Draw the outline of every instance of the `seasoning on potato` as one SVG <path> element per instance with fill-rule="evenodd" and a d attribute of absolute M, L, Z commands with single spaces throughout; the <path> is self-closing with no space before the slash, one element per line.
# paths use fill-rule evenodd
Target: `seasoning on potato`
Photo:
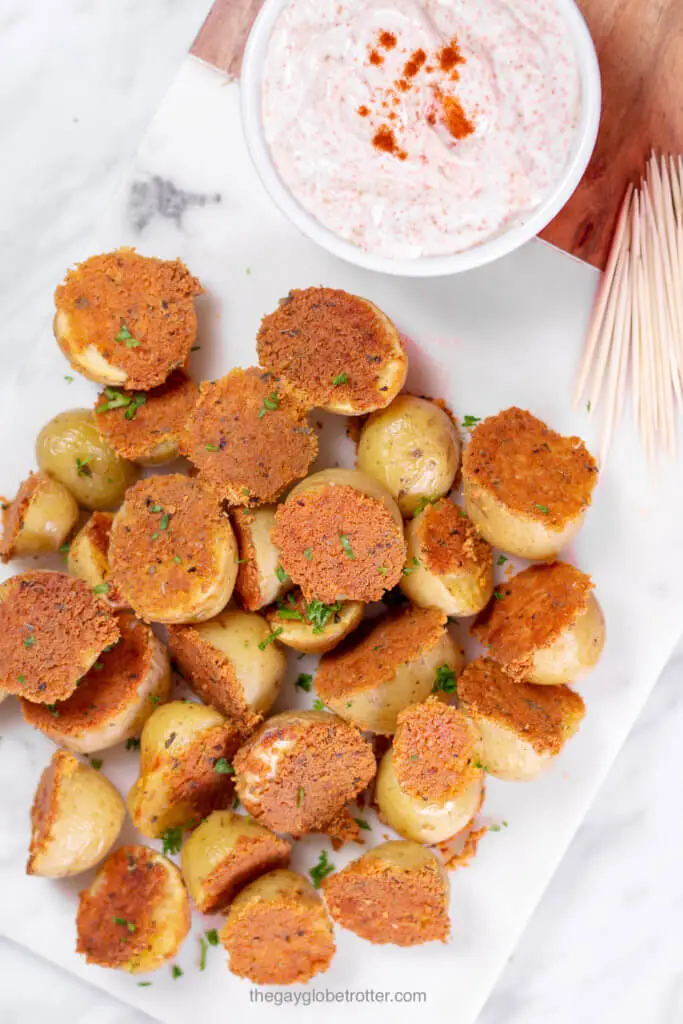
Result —
<path fill-rule="evenodd" d="M 64 485 L 46 473 L 32 473 L 21 484 L 16 496 L 11 502 L 2 504 L 2 537 L 0 541 L 0 559 L 5 563 L 14 558 L 53 553 L 58 551 L 77 524 L 79 512 L 77 502 Z"/>
<path fill-rule="evenodd" d="M 306 601 L 300 590 L 296 589 L 288 593 L 266 612 L 266 618 L 272 630 L 277 630 L 277 638 L 279 643 L 304 653 L 321 654 L 334 648 L 359 625 L 363 618 L 365 605 L 358 601 L 337 601 L 329 605 L 317 599 Z"/>

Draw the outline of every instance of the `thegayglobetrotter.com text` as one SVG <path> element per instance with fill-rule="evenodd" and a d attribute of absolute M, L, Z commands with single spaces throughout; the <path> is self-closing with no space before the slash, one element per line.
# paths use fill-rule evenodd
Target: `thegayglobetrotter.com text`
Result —
<path fill-rule="evenodd" d="M 277 1007 L 287 1004 L 304 1007 L 315 1005 L 338 1003 L 344 1004 L 355 1003 L 403 1003 L 426 1004 L 428 995 L 423 991 L 392 991 L 367 988 L 359 990 L 320 988 L 302 992 L 288 991 L 278 991 L 250 989 L 250 1002 L 271 1005 Z"/>

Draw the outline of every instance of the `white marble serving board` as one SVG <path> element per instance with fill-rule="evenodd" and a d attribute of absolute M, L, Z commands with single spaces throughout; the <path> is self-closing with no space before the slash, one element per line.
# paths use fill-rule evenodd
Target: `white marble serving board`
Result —
<path fill-rule="evenodd" d="M 272 206 L 252 171 L 240 134 L 237 86 L 189 57 L 150 127 L 118 195 L 107 208 L 85 255 L 121 244 L 134 244 L 145 254 L 182 257 L 208 289 L 200 301 L 200 351 L 192 357 L 195 375 L 212 377 L 254 360 L 254 337 L 259 320 L 289 288 L 321 283 L 366 295 L 387 311 L 410 340 L 411 387 L 445 397 L 457 415 L 484 416 L 512 404 L 525 406 L 563 432 L 580 434 L 595 448 L 594 424 L 585 409 L 570 409 L 571 383 L 596 281 L 595 271 L 538 242 L 503 261 L 459 278 L 408 282 L 363 272 L 332 259 L 297 234 Z M 449 944 L 408 950 L 372 946 L 338 930 L 339 951 L 330 970 L 307 987 L 270 991 L 283 1021 L 294 1020 L 302 1008 L 294 1003 L 314 990 L 322 1001 L 308 1008 L 327 1020 L 408 1021 L 416 1011 L 451 1024 L 469 1024 L 475 1018 L 679 636 L 683 619 L 683 596 L 676 580 L 683 542 L 679 524 L 683 482 L 679 464 L 663 468 L 653 485 L 629 421 L 622 428 L 583 531 L 567 556 L 593 575 L 608 622 L 608 642 L 600 667 L 581 688 L 589 709 L 585 725 L 548 776 L 530 785 L 489 782 L 484 819 L 509 822 L 509 827 L 486 836 L 474 865 L 451 875 L 453 935 Z M 222 949 L 211 949 L 207 971 L 199 975 L 197 935 L 217 921 L 196 916 L 195 929 L 177 958 L 184 977 L 174 982 L 166 968 L 151 977 L 153 985 L 141 989 L 132 976 L 87 966 L 75 953 L 75 894 L 91 876 L 60 883 L 24 875 L 31 795 L 53 747 L 43 737 L 23 726 L 15 700 L 0 705 L 0 932 L 169 1024 L 184 1024 L 191 1018 L 242 1020 L 274 1012 L 275 1003 L 256 1002 L 253 987 L 226 972 Z M 11 493 L 33 463 L 33 439 L 45 420 L 61 409 L 93 403 L 95 387 L 79 379 L 67 384 L 69 369 L 51 340 L 45 340 L 7 390 L 0 411 L 0 435 L 4 440 L 0 492 Z M 125 791 L 132 781 L 137 757 L 118 749 L 103 754 L 104 772 Z M 344 992 L 425 992 L 426 1003 L 344 1001 L 344 994 Z M 326 842 L 318 839 L 299 844 L 293 864 L 306 871 Z M 359 851 L 351 845 L 331 858 L 339 866 Z"/>

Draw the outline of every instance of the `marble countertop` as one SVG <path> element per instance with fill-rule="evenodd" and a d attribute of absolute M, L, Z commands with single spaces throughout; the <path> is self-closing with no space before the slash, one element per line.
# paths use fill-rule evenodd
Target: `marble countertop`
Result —
<path fill-rule="evenodd" d="M 9 380 L 32 346 L 49 328 L 52 289 L 67 264 L 81 254 L 83 241 L 115 185 L 205 13 L 208 0 L 124 0 L 113 6 L 90 0 L 5 0 L 0 18 L 0 118 L 3 146 L 0 222 L 4 244 L 0 248 L 0 308 L 3 314 L 3 378 Z M 680 771 L 674 769 L 683 723 L 683 646 L 681 642 L 480 1018 L 480 1024 L 575 1024 L 579 1020 L 609 1024 L 677 1024 L 683 1021 L 683 880 L 679 867 L 683 838 Z M 0 938 L 0 1020 L 5 1024 L 31 1024 L 45 1013 L 56 1024 L 141 1024 L 147 1018 Z"/>

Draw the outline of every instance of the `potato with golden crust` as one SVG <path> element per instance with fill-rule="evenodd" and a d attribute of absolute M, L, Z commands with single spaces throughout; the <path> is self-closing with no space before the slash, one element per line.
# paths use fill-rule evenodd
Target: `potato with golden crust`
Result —
<path fill-rule="evenodd" d="M 272 540 L 280 550 L 283 569 L 301 589 L 308 600 L 316 598 L 327 603 L 348 600 L 367 602 L 378 599 L 399 581 L 405 560 L 405 546 L 402 517 L 392 497 L 379 482 L 357 471 L 345 469 L 328 469 L 312 475 L 296 486 L 276 512 Z"/>
<path fill-rule="evenodd" d="M 88 753 L 103 750 L 138 735 L 157 705 L 169 699 L 171 687 L 170 663 L 167 649 L 148 625 L 135 618 L 131 612 L 122 612 L 116 616 L 121 635 L 120 641 L 101 654 L 97 662 L 81 680 L 69 698 L 48 707 L 22 700 L 22 709 L 25 721 L 40 730 L 56 743 L 78 753 Z"/>
<path fill-rule="evenodd" d="M 139 467 L 119 457 L 103 438 L 98 430 L 93 413 L 89 410 L 73 409 L 58 414 L 43 427 L 36 441 L 36 458 L 40 469 L 59 481 L 69 490 L 80 506 L 90 510 L 105 510 L 115 507 L 121 502 L 127 488 L 137 480 L 140 472 Z"/>
<path fill-rule="evenodd" d="M 491 547 L 478 533 L 462 508 L 447 498 L 434 503 L 430 503 L 406 525 L 407 560 L 400 586 L 404 594 L 418 606 L 438 608 L 450 616 L 468 616 L 481 611 L 490 600 L 493 590 L 493 560 Z"/>
<path fill-rule="evenodd" d="M 215 493 L 200 480 L 176 474 L 146 478 L 130 488 L 112 526 L 109 551 L 112 579 L 135 612 L 145 620 L 169 623 L 206 621 L 222 611 L 230 599 L 237 574 L 237 548 L 230 522 Z"/>
<path fill-rule="evenodd" d="M 32 473 L 22 483 L 14 499 L 2 505 L 2 536 L 0 540 L 0 560 L 7 563 L 10 559 L 58 552 L 77 523 L 79 514 L 78 504 L 64 485 L 46 473 Z"/>
<path fill-rule="evenodd" d="M 372 414 L 361 428 L 357 457 L 358 469 L 380 481 L 395 499 L 404 517 L 411 517 L 425 502 L 443 497 L 452 489 L 460 464 L 460 436 L 453 421 L 446 411 L 433 401 L 408 394 L 401 394 L 386 409 Z"/>
<path fill-rule="evenodd" d="M 422 609 L 408 605 L 368 624 L 368 629 L 342 649 L 322 658 L 315 680 L 316 693 L 332 711 L 363 730 L 388 735 L 395 731 L 398 713 L 408 705 L 425 699 L 434 689 L 438 668 L 445 666 L 457 675 L 463 664 L 462 652 L 446 629 L 446 615 L 436 609 Z"/>
<path fill-rule="evenodd" d="M 113 513 L 103 512 L 93 512 L 86 522 L 70 543 L 67 558 L 67 568 L 71 574 L 84 580 L 96 594 L 114 609 L 122 609 L 126 607 L 125 601 L 110 577 L 109 550 L 110 536 L 114 518 Z"/>
<path fill-rule="evenodd" d="M 257 611 L 280 599 L 294 585 L 280 564 L 280 553 L 270 537 L 274 525 L 276 505 L 265 505 L 254 509 L 235 508 L 231 510 L 231 519 L 238 543 L 240 563 L 235 588 L 235 593 L 244 609 L 248 611 Z"/>
<path fill-rule="evenodd" d="M 343 415 L 363 415 L 385 407 L 395 398 L 405 381 L 407 362 L 404 346 L 396 327 L 380 309 L 368 300 L 337 289 L 315 287 L 291 290 L 274 312 L 263 317 L 257 336 L 257 351 L 260 364 L 266 369 L 280 376 L 306 397 L 309 405 Z"/>
<path fill-rule="evenodd" d="M 202 913 L 209 914 L 224 911 L 243 887 L 270 871 L 288 867 L 291 850 L 290 844 L 253 820 L 230 810 L 219 810 L 211 813 L 191 834 L 183 845 L 181 860 L 183 877 L 197 909 Z"/>
<path fill-rule="evenodd" d="M 239 729 L 214 709 L 186 701 L 173 701 L 156 708 L 142 730 L 140 750 L 140 776 L 128 794 L 127 805 L 135 826 L 148 838 L 158 838 L 169 828 L 188 828 L 215 809 L 225 807 L 233 800 L 233 771 L 232 760 L 242 739 Z"/>
<path fill-rule="evenodd" d="M 317 435 L 308 422 L 308 406 L 296 395 L 290 392 L 279 379 L 255 367 L 244 369 L 236 368 L 221 379 L 201 383 L 198 403 L 186 429 L 182 446 L 183 452 L 222 498 L 231 505 L 243 506 L 273 502 L 296 481 L 305 476 L 318 451 Z"/>
<path fill-rule="evenodd" d="M 603 613 L 592 592 L 593 584 L 589 576 L 567 563 L 556 562 L 527 568 L 496 588 L 494 601 L 479 617 L 472 631 L 486 648 L 489 656 L 504 665 L 509 673 L 528 682 L 552 685 L 577 681 L 589 673 L 599 660 L 605 641 L 605 626 Z"/>
<path fill-rule="evenodd" d="M 303 653 L 320 654 L 330 651 L 358 627 L 363 618 L 365 605 L 358 601 L 338 601 L 328 605 L 317 599 L 306 601 L 299 588 L 289 593 L 266 611 L 266 617 L 271 629 L 276 633 L 278 642 Z"/>
<path fill-rule="evenodd" d="M 400 840 L 381 843 L 349 864 L 345 868 L 326 877 L 322 883 L 323 895 L 331 916 L 336 923 L 374 944 L 393 944 L 406 947 L 433 941 L 446 942 L 450 929 L 449 912 L 449 881 L 446 871 L 432 852 L 415 842 Z"/>
<path fill-rule="evenodd" d="M 148 391 L 133 391 L 107 387 L 99 395 L 94 408 L 97 427 L 104 438 L 120 456 L 146 466 L 163 464 L 178 457 L 181 440 L 187 421 L 192 414 L 198 398 L 198 387 L 184 369 L 175 369 L 163 383 Z"/>
<path fill-rule="evenodd" d="M 231 972 L 256 984 L 284 984 L 303 983 L 327 969 L 335 952 L 334 930 L 320 896 L 305 878 L 289 870 L 277 870 L 264 875 L 244 888 L 234 900 L 220 934 L 220 939 L 229 956 L 229 968 Z"/>
<path fill-rule="evenodd" d="M 585 714 L 585 706 L 581 697 L 567 686 L 538 686 L 517 680 L 493 660 L 482 658 L 468 665 L 458 681 L 458 701 L 461 708 L 478 729 L 482 740 L 482 761 L 487 772 L 498 778 L 513 781 L 525 781 L 536 777 L 560 752 L 565 743 L 576 733 Z"/>
<path fill-rule="evenodd" d="M 146 391 L 161 384 L 175 368 L 185 365 L 196 336 L 197 323 L 193 300 L 204 290 L 180 260 L 163 260 L 139 255 L 134 249 L 123 247 L 114 252 L 92 256 L 67 272 L 65 280 L 55 291 L 56 313 L 53 326 L 55 337 L 63 353 L 75 369 L 90 379 L 106 385 Z"/>
<path fill-rule="evenodd" d="M 211 705 L 239 726 L 245 736 L 255 728 L 261 718 L 272 706 L 278 696 L 287 666 L 286 655 L 271 639 L 271 628 L 265 618 L 256 614 L 230 608 L 207 622 L 191 625 L 170 626 L 168 632 L 172 657 L 192 689 L 204 702 Z"/>
<path fill-rule="evenodd" d="M 407 839 L 429 844 L 441 842 L 453 836 L 469 823 L 480 807 L 483 797 L 482 745 L 476 728 L 461 711 L 433 696 L 424 703 L 411 705 L 398 715 L 398 724 L 391 749 L 384 755 L 378 772 L 375 796 L 382 820 Z"/>
<path fill-rule="evenodd" d="M 464 504 L 469 517 L 489 543 L 507 553 L 537 561 L 552 560 L 578 533 L 591 500 L 598 476 L 597 465 L 580 438 L 559 435 L 526 411 L 513 407 L 480 422 L 473 431 L 463 458 Z"/>
<path fill-rule="evenodd" d="M 375 774 L 376 764 L 371 745 L 358 730 L 335 715 L 320 711 L 288 711 L 276 715 L 265 721 L 240 749 L 234 759 L 236 791 L 246 810 L 274 831 L 300 834 L 323 828 L 342 808 L 366 787 Z"/>
<path fill-rule="evenodd" d="M 79 761 L 68 751 L 56 750 L 49 765 L 43 772 L 34 799 L 31 812 L 32 829 L 27 874 L 58 878 L 79 874 L 93 867 L 107 854 L 118 838 L 125 818 L 125 804 L 115 787 L 96 769 Z"/>
<path fill-rule="evenodd" d="M 176 955 L 189 931 L 191 922 L 189 900 L 179 869 L 160 853 L 141 845 L 119 847 L 103 864 L 91 885 L 80 893 L 77 917 L 77 952 L 84 955 L 87 963 L 137 974 L 156 970 Z"/>
<path fill-rule="evenodd" d="M 31 571 L 11 577 L 0 586 L 0 685 L 8 692 L 37 703 L 50 705 L 71 695 L 81 679 L 96 662 L 104 649 L 119 640 L 120 632 L 114 616 L 82 581 L 59 572 Z"/>

